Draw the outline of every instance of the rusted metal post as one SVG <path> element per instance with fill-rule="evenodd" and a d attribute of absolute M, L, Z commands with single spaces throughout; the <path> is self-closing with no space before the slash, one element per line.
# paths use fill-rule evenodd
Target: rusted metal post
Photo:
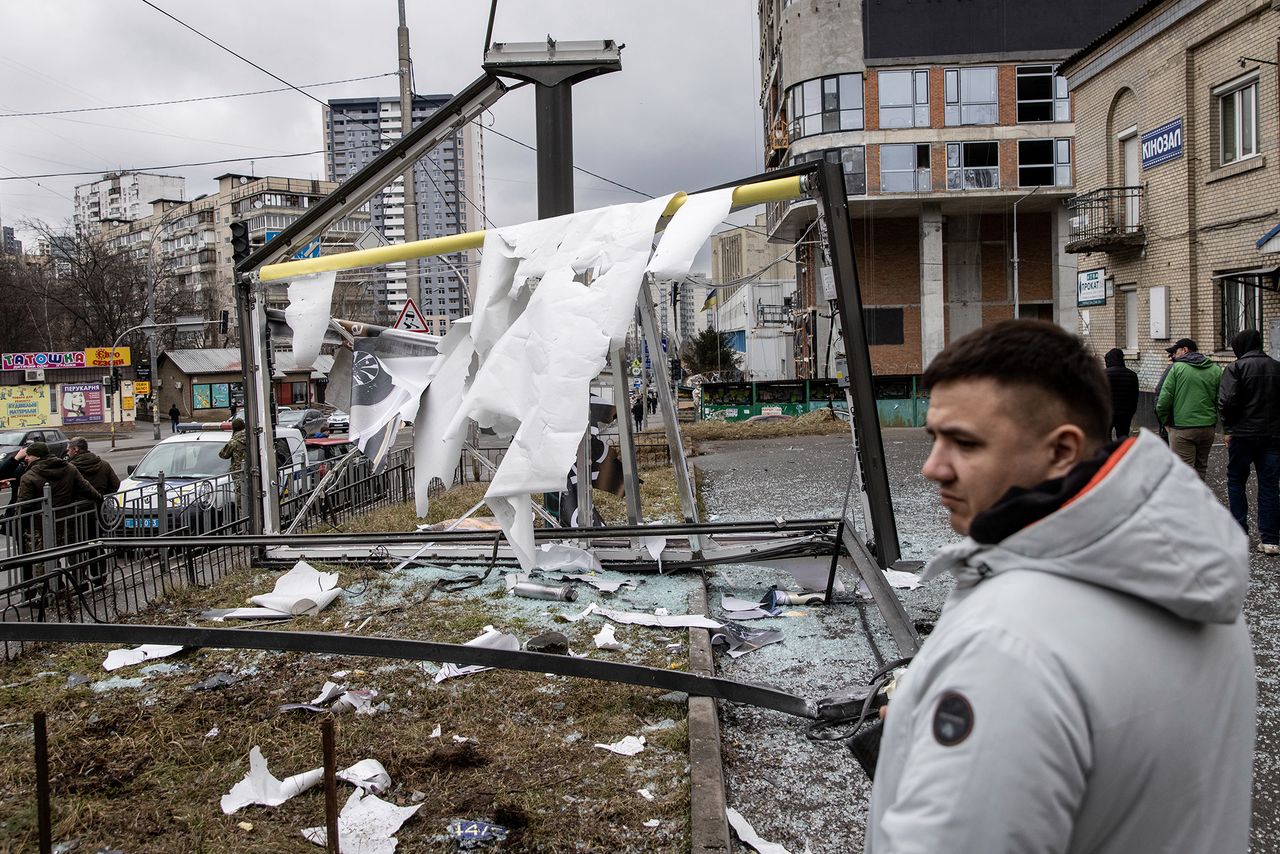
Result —
<path fill-rule="evenodd" d="M 337 792 L 336 785 L 336 754 L 334 730 L 334 723 L 332 717 L 326 717 L 322 723 L 322 747 L 323 751 L 326 824 L 326 850 L 331 854 L 340 854 L 339 841 Z"/>
<path fill-rule="evenodd" d="M 37 814 L 39 851 L 43 854 L 52 854 L 51 820 L 46 713 L 38 710 L 33 716 L 34 730 L 34 752 L 36 776 Z"/>

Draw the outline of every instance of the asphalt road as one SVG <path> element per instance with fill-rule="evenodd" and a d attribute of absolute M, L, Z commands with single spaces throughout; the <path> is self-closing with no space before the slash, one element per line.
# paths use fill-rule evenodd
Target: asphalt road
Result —
<path fill-rule="evenodd" d="M 789 851 L 844 852 L 861 850 L 869 792 L 865 776 L 845 751 L 808 741 L 796 719 L 758 709 L 723 705 L 724 756 L 729 805 L 739 809 L 765 839 L 785 845 Z M 708 512 L 727 518 L 815 517 L 839 513 L 849 473 L 849 440 L 839 435 L 706 444 L 697 460 Z M 781 628 L 786 640 L 734 660 L 718 656 L 718 668 L 733 678 L 775 684 L 811 697 L 860 682 L 874 667 L 869 635 L 888 658 L 894 650 L 875 609 L 814 608 L 804 617 L 756 622 L 753 626 Z M 1250 554 L 1251 584 L 1245 607 L 1253 642 L 1258 678 L 1258 733 L 1254 771 L 1254 818 L 1252 852 L 1280 854 L 1280 670 L 1280 557 L 1265 557 L 1254 551 Z M 936 490 L 918 474 L 930 447 L 923 430 L 885 430 L 886 455 L 904 558 L 926 559 L 941 545 L 955 539 L 936 500 Z M 759 568 L 723 566 L 709 581 L 713 617 L 722 593 L 754 599 L 774 580 L 761 576 Z M 900 594 L 913 619 L 933 621 L 949 589 L 949 579 L 942 578 Z M 1212 451 L 1208 483 L 1225 503 L 1225 450 L 1219 445 Z M 785 577 L 778 584 L 795 586 Z"/>

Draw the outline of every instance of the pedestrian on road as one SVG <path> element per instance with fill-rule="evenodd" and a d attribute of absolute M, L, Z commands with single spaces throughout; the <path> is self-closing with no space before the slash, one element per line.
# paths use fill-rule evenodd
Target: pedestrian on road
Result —
<path fill-rule="evenodd" d="M 641 396 L 637 396 L 633 401 L 631 408 L 632 414 L 635 421 L 635 427 L 637 434 L 643 430 L 643 426 L 645 411 L 645 401 Z"/>
<path fill-rule="evenodd" d="M 939 486 L 941 501 L 963 541 L 944 547 L 923 572 L 926 580 L 950 571 L 956 584 L 932 632 L 898 682 L 886 713 L 870 808 L 866 850 L 872 854 L 903 852 L 1114 854 L 1165 851 L 1243 852 L 1249 849 L 1256 696 L 1254 661 L 1241 608 L 1248 585 L 1247 538 L 1205 485 L 1149 431 L 1109 445 L 1109 389 L 1101 366 L 1076 338 L 1050 322 L 1015 320 L 990 324 L 955 341 L 931 362 L 923 381 L 932 392 L 926 427 L 935 442 L 921 473 Z"/>
<path fill-rule="evenodd" d="M 175 402 L 171 407 L 168 413 L 171 423 L 171 434 L 176 434 L 180 419 L 180 412 Z"/>
<path fill-rule="evenodd" d="M 658 397 L 655 390 L 650 389 L 648 393 L 648 410 L 649 414 L 656 414 L 658 403 Z"/>
<path fill-rule="evenodd" d="M 1227 492 L 1231 513 L 1243 529 L 1248 532 L 1248 500 L 1246 490 L 1251 467 L 1257 472 L 1258 488 L 1257 526 L 1260 540 L 1259 551 L 1268 555 L 1280 555 L 1280 363 L 1263 352 L 1261 332 L 1250 329 L 1239 332 L 1231 343 L 1237 359 L 1223 371 L 1218 399 L 1227 447 Z"/>
<path fill-rule="evenodd" d="M 1130 435 L 1132 419 L 1136 412 L 1139 390 L 1138 377 L 1136 373 L 1125 365 L 1123 349 L 1113 348 L 1105 354 L 1106 375 L 1110 390 L 1112 413 L 1111 438 L 1123 439 Z"/>
<path fill-rule="evenodd" d="M 1216 435 L 1218 393 L 1222 369 L 1199 352 L 1193 339 L 1183 338 L 1165 350 L 1174 360 L 1163 378 L 1157 392 L 1156 414 L 1161 424 L 1168 429 L 1171 450 L 1205 480 L 1210 451 Z"/>
<path fill-rule="evenodd" d="M 238 409 L 236 403 L 232 402 L 229 407 L 229 415 L 232 420 L 236 417 Z"/>
<path fill-rule="evenodd" d="M 120 480 L 110 464 L 89 450 L 86 437 L 75 437 L 68 441 L 67 459 L 94 488 L 101 496 L 119 491 Z"/>

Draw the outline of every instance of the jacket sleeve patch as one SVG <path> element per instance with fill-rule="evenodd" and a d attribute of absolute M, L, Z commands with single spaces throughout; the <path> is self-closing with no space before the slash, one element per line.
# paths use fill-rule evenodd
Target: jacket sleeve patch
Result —
<path fill-rule="evenodd" d="M 971 734 L 974 724 L 974 714 L 971 704 L 962 694 L 949 690 L 940 697 L 935 713 L 932 728 L 933 734 L 938 743 L 946 747 L 959 745 Z"/>

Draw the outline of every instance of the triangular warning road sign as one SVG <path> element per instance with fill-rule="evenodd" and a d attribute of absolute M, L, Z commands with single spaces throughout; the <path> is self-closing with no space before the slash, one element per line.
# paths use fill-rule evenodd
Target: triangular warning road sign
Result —
<path fill-rule="evenodd" d="M 409 297 L 393 328 L 415 332 L 428 332 L 427 327 L 415 303 Z"/>

